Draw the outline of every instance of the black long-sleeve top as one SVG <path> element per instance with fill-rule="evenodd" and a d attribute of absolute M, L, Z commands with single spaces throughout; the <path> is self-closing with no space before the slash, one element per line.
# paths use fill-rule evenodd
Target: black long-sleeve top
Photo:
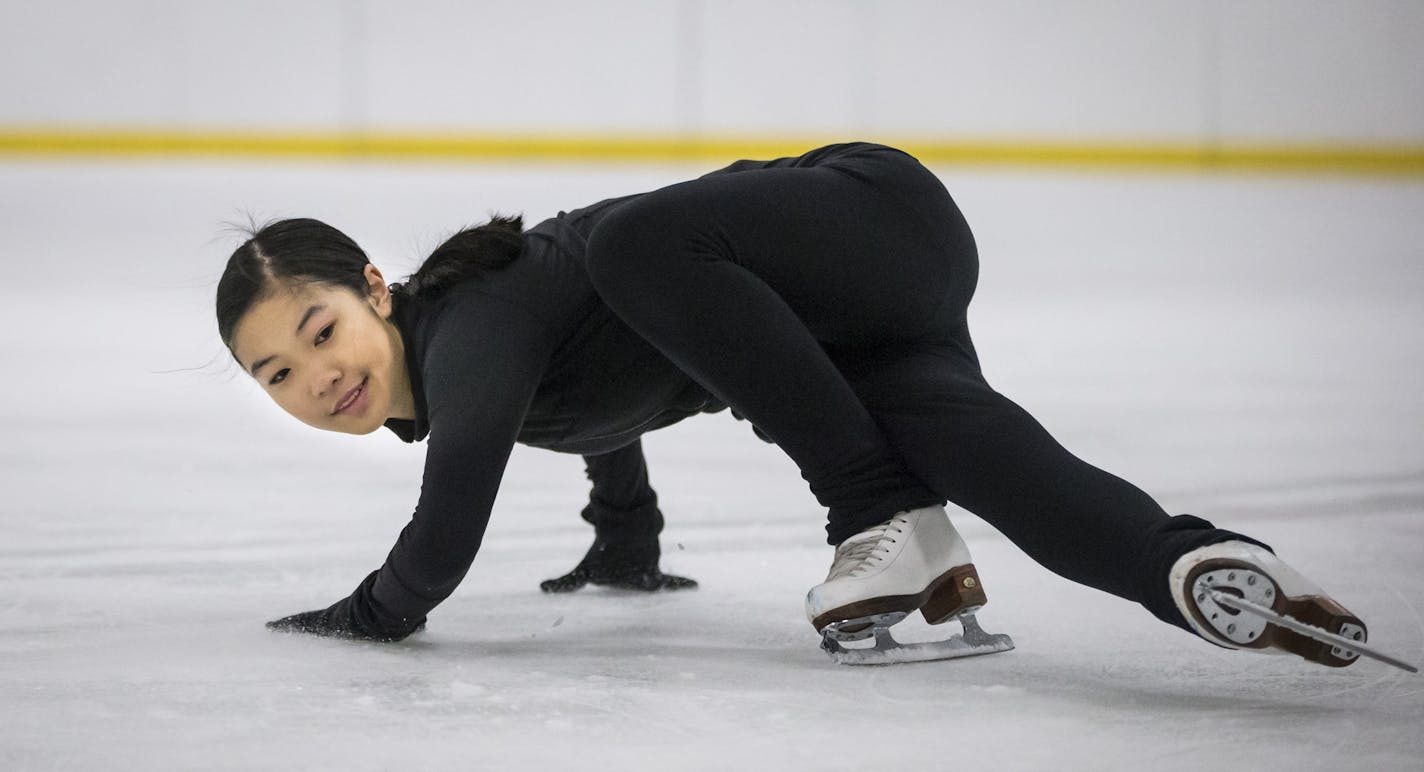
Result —
<path fill-rule="evenodd" d="M 373 637 L 398 638 L 408 633 L 462 581 L 480 546 L 513 443 L 585 455 L 593 485 L 592 499 L 614 506 L 641 506 L 651 494 L 638 437 L 694 414 L 721 410 L 724 406 L 620 321 L 594 292 L 583 263 L 585 241 L 601 216 L 628 198 L 612 199 L 547 220 L 525 232 L 523 253 L 509 265 L 457 285 L 432 301 L 397 293 L 392 317 L 401 334 L 416 410 L 415 420 L 391 419 L 385 424 L 406 442 L 426 440 L 428 447 L 419 503 L 381 569 L 373 573 L 335 610 L 352 629 Z"/>
<path fill-rule="evenodd" d="M 351 595 L 331 608 L 339 626 L 371 637 L 399 639 L 417 627 L 430 610 L 451 594 L 467 572 L 481 543 L 513 443 L 585 455 L 594 504 L 633 508 L 653 498 L 638 437 L 697 413 L 721 411 L 725 406 L 675 366 L 611 312 L 593 289 L 584 264 L 588 238 L 602 217 L 637 195 L 611 199 L 543 221 L 525 233 L 523 253 L 508 265 L 457 285 L 432 301 L 397 295 L 393 317 L 403 339 L 416 410 L 414 421 L 391 419 L 386 425 L 408 443 L 429 438 L 419 505 L 380 569 L 371 573 Z M 766 161 L 741 160 L 706 176 L 777 167 L 816 165 L 856 145 L 832 145 L 796 156 Z"/>

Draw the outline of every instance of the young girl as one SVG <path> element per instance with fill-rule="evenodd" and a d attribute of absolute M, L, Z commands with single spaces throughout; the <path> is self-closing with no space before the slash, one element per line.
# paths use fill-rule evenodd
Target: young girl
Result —
<path fill-rule="evenodd" d="M 429 439 L 419 505 L 382 566 L 331 607 L 269 622 L 274 629 L 385 641 L 404 639 L 459 585 L 480 546 L 506 461 L 514 442 L 584 455 L 593 486 L 584 517 L 595 526 L 595 544 L 573 574 L 544 584 L 550 592 L 574 589 L 589 581 L 645 589 L 677 589 L 694 583 L 658 571 L 660 515 L 638 437 L 694 414 L 731 408 L 789 455 L 828 514 L 828 542 L 836 547 L 829 576 L 806 597 L 807 617 L 823 635 L 855 639 L 919 609 L 931 624 L 965 617 L 987 601 L 969 553 L 941 507 L 947 499 L 989 522 L 1041 564 L 1064 577 L 1142 604 L 1158 618 L 1231 648 L 1284 649 L 1324 665 L 1347 666 L 1355 655 L 1219 604 L 1213 588 L 1363 641 L 1364 624 L 1254 540 L 1189 515 L 1169 516 L 1143 491 L 1070 455 L 1031 416 L 985 382 L 965 319 L 978 271 L 976 246 L 966 222 L 940 181 L 908 154 L 884 146 L 851 142 L 772 161 L 743 161 L 694 180 L 560 214 L 524 232 L 519 218 L 500 218 L 450 237 L 405 284 L 388 284 L 358 246 L 339 231 L 313 220 L 286 220 L 263 228 L 233 253 L 216 292 L 220 335 L 236 359 L 284 410 L 318 429 L 365 434 L 386 426 L 407 442 Z"/>

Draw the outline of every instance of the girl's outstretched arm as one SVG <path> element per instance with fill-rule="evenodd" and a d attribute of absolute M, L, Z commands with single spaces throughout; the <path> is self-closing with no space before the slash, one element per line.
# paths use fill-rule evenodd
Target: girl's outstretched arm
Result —
<path fill-rule="evenodd" d="M 272 629 L 340 637 L 386 641 L 400 640 L 424 625 L 427 613 L 451 594 L 464 577 L 480 547 L 508 458 L 544 369 L 557 342 L 547 326 L 531 311 L 473 287 L 452 292 L 440 310 L 422 323 L 437 325 L 427 350 L 418 353 L 431 430 L 419 502 L 410 522 L 405 526 L 382 567 L 365 578 L 352 594 L 327 608 L 270 622 Z"/>

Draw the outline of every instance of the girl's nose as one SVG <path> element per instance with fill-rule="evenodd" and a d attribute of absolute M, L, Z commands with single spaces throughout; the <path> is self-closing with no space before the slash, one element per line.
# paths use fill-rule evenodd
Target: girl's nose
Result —
<path fill-rule="evenodd" d="M 318 371 L 311 385 L 312 397 L 323 398 L 330 396 L 333 385 L 341 379 L 342 373 L 340 369 L 330 365 Z"/>

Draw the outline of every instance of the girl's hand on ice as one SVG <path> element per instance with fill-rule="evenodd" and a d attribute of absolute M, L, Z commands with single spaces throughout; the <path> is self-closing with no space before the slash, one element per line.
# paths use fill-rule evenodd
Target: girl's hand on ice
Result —
<path fill-rule="evenodd" d="M 561 577 L 544 581 L 540 586 L 543 591 L 549 593 L 562 593 L 575 591 L 590 583 L 596 585 L 628 590 L 648 592 L 667 590 L 692 589 L 697 587 L 697 582 L 690 578 L 663 573 L 654 566 L 650 569 L 639 567 L 622 570 L 591 570 L 582 563 L 571 572 Z"/>
<path fill-rule="evenodd" d="M 663 525 L 663 516 L 654 501 L 630 509 L 616 509 L 592 501 L 583 511 L 582 518 L 595 526 L 594 542 L 580 563 L 569 574 L 540 583 L 541 589 L 548 593 L 563 593 L 575 591 L 588 584 L 644 592 L 697 588 L 697 581 L 686 577 L 664 574 L 659 570 L 660 550 L 659 535 Z"/>
<path fill-rule="evenodd" d="M 359 628 L 352 620 L 349 611 L 349 599 L 344 599 L 325 609 L 310 611 L 292 615 L 265 623 L 268 629 L 279 632 L 308 634 L 317 636 L 372 641 L 389 642 L 401 640 L 408 634 L 392 635 L 373 635 Z M 425 622 L 423 618 L 411 632 L 416 632 L 424 629 Z"/>
<path fill-rule="evenodd" d="M 349 631 L 338 625 L 333 623 L 329 609 L 322 609 L 291 615 L 280 619 L 267 622 L 266 627 L 271 630 L 289 633 L 302 633 L 326 637 L 351 637 Z"/>

